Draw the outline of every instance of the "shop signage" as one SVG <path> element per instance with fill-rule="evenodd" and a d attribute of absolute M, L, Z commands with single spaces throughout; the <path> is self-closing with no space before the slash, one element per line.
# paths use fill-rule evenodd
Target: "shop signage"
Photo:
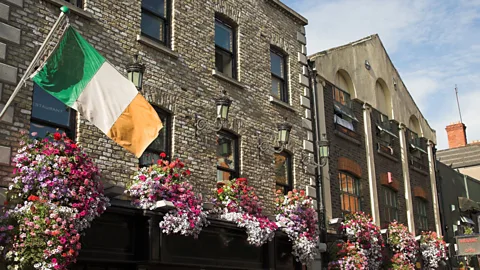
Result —
<path fill-rule="evenodd" d="M 476 255 L 480 254 L 480 235 L 470 235 L 466 236 L 460 236 L 456 237 L 457 239 L 457 248 L 458 246 L 457 255 L 459 256 L 463 256 Z"/>

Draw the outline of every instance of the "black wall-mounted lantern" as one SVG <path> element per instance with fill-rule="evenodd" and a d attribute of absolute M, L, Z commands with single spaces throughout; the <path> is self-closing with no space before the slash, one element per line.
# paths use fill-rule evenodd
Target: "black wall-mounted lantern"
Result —
<path fill-rule="evenodd" d="M 128 78 L 135 86 L 138 90 L 142 89 L 143 80 L 143 76 L 145 69 L 145 65 L 138 62 L 138 54 L 133 55 L 133 61 L 129 64 L 128 64 L 126 68 L 127 70 Z"/>

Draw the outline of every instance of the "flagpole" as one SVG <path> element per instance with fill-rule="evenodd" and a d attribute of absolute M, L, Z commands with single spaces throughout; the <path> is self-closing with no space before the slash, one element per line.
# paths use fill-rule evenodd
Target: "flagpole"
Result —
<path fill-rule="evenodd" d="M 43 53 L 53 34 L 57 29 L 63 21 L 65 17 L 69 10 L 67 6 L 63 6 L 60 8 L 61 12 L 57 20 L 50 31 L 45 40 L 38 51 L 28 67 L 27 68 L 24 74 L 17 85 L 14 91 L 5 105 L 3 109 L 0 113 L 0 119 L 1 119 L 16 96 L 24 84 L 26 80 L 31 73 L 35 65 Z"/>

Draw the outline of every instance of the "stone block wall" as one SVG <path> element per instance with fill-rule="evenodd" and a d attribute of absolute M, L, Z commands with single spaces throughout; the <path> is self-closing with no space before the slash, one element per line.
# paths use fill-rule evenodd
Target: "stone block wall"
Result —
<path fill-rule="evenodd" d="M 249 178 L 266 204 L 268 209 L 272 210 L 275 185 L 273 177 L 272 154 L 259 153 L 257 146 L 258 136 L 267 139 L 276 134 L 276 124 L 286 117 L 293 126 L 289 148 L 293 156 L 294 187 L 310 190 L 311 195 L 310 177 L 305 171 L 300 161 L 303 149 L 313 152 L 311 126 L 305 129 L 305 123 L 310 120 L 306 60 L 305 19 L 275 0 L 252 0 L 248 1 L 218 0 L 196 1 L 178 0 L 172 1 L 171 47 L 167 47 L 141 38 L 141 0 L 112 2 L 100 0 L 85 0 L 84 9 L 71 7 L 70 22 L 100 53 L 122 73 L 126 75 L 126 66 L 136 52 L 140 54 L 140 61 L 146 65 L 142 93 L 152 103 L 171 113 L 172 125 L 172 156 L 184 159 L 192 171 L 195 188 L 205 196 L 209 195 L 216 182 L 216 137 L 214 131 L 204 131 L 196 137 L 195 114 L 204 119 L 215 120 L 215 107 L 214 100 L 224 89 L 233 101 L 230 111 L 230 119 L 241 119 L 241 128 L 233 128 L 240 139 L 240 174 Z M 57 0 L 12 0 L 1 4 L 10 7 L 0 14 L 0 104 L 4 104 L 12 93 L 18 78 L 22 75 L 59 14 L 59 6 L 66 2 Z M 77 115 L 77 140 L 98 163 L 105 181 L 122 187 L 127 183 L 138 165 L 138 159 L 110 140 L 98 129 Z M 22 89 L 16 98 L 10 112 L 0 123 L 0 173 L 4 186 L 9 179 L 12 168 L 9 163 L 11 156 L 5 156 L 17 150 L 21 130 L 28 131 L 32 106 L 32 85 L 30 81 Z M 211 74 L 215 68 L 214 24 L 216 12 L 225 16 L 237 23 L 238 80 L 232 82 Z M 272 44 L 288 53 L 288 85 L 291 100 L 285 104 L 271 101 L 270 48 Z M 9 72 L 4 72 L 6 66 Z"/>

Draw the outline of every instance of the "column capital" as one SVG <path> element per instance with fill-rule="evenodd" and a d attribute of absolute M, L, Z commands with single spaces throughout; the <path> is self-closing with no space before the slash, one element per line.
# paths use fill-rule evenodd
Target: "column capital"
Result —
<path fill-rule="evenodd" d="M 403 123 L 400 122 L 399 125 L 399 129 L 403 131 L 405 131 L 407 128 L 407 126 Z"/>
<path fill-rule="evenodd" d="M 433 148 L 433 146 L 434 148 L 436 144 L 432 141 L 431 140 L 427 140 L 427 145 Z"/>
<path fill-rule="evenodd" d="M 364 103 L 362 107 L 362 109 L 366 111 L 371 112 L 372 108 L 372 106 L 370 104 L 366 103 Z"/>

